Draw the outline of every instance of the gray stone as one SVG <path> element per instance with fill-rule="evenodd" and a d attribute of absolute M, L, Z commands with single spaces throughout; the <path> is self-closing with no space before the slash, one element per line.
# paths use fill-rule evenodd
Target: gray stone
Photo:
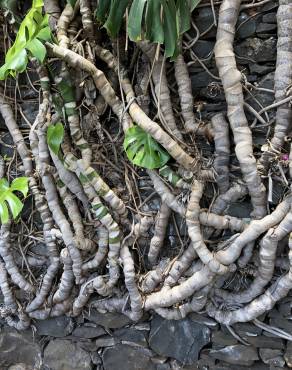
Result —
<path fill-rule="evenodd" d="M 278 337 L 279 338 L 274 338 L 263 336 L 265 335 L 253 337 L 249 337 L 242 335 L 241 337 L 249 343 L 255 347 L 266 348 L 275 349 L 279 350 L 280 349 L 284 349 L 285 347 L 284 343 L 282 339 Z"/>
<path fill-rule="evenodd" d="M 71 342 L 67 340 L 56 339 L 51 341 L 50 341 L 44 351 L 44 363 L 50 368 L 54 370 L 88 370 L 92 369 L 92 365 L 90 355 L 76 344 Z"/>
<path fill-rule="evenodd" d="M 154 351 L 160 355 L 174 358 L 185 364 L 193 364 L 198 358 L 199 353 L 203 346 L 209 343 L 210 339 L 210 330 L 207 326 L 196 323 L 189 319 L 185 319 L 177 321 L 171 320 L 165 320 L 158 316 L 155 316 L 151 323 L 151 329 L 149 337 L 149 345 Z"/>
<path fill-rule="evenodd" d="M 104 369 L 105 370 L 155 370 L 156 366 L 152 362 L 150 357 L 139 347 L 135 347 L 123 344 L 119 344 L 115 346 L 110 348 L 106 348 L 103 353 L 102 357 Z"/>
<path fill-rule="evenodd" d="M 268 73 L 273 71 L 275 68 L 274 66 L 266 64 L 266 63 L 264 64 L 250 63 L 249 68 L 251 73 L 255 73 L 260 75 L 264 75 Z"/>
<path fill-rule="evenodd" d="M 268 23 L 261 23 L 257 26 L 256 31 L 258 34 L 263 33 L 264 33 L 276 30 L 277 29 L 277 25 L 276 24 Z"/>
<path fill-rule="evenodd" d="M 55 337 L 64 337 L 72 333 L 74 325 L 72 319 L 66 316 L 60 316 L 60 317 L 45 319 L 47 320 L 41 320 L 35 321 L 35 323 L 34 324 L 37 330 L 38 335 L 41 335 Z"/>
<path fill-rule="evenodd" d="M 212 345 L 213 347 L 217 347 L 217 346 L 221 348 L 225 346 L 227 346 L 234 345 L 238 343 L 235 337 L 228 333 L 226 333 L 220 330 L 221 331 L 218 331 L 212 332 L 212 341 L 211 339 Z"/>
<path fill-rule="evenodd" d="M 284 356 L 284 358 L 288 367 L 292 368 L 292 342 L 290 341 L 288 341 L 286 349 Z"/>
<path fill-rule="evenodd" d="M 283 354 L 281 350 L 264 348 L 260 348 L 259 353 L 260 357 L 264 363 L 270 365 L 279 367 L 283 367 L 285 364 L 285 362 L 283 358 Z"/>
<path fill-rule="evenodd" d="M 257 62 L 267 62 L 276 60 L 276 47 L 277 41 L 275 37 L 270 37 L 270 38 L 263 40 L 259 38 L 249 38 L 237 45 L 236 45 L 234 49 L 237 57 L 238 63 L 242 65 Z"/>
<path fill-rule="evenodd" d="M 259 359 L 257 351 L 254 347 L 237 344 L 239 345 L 228 346 L 224 348 L 217 350 L 212 350 L 209 352 L 210 356 L 218 360 L 221 360 L 231 364 L 249 366 Z"/>
<path fill-rule="evenodd" d="M 109 329 L 114 329 L 123 327 L 131 323 L 131 320 L 126 316 L 122 314 L 118 313 L 100 313 L 93 309 L 91 309 L 89 313 L 85 316 L 87 320 L 88 320 Z"/>
<path fill-rule="evenodd" d="M 118 339 L 121 343 L 126 344 L 130 344 L 145 347 L 149 346 L 148 345 L 146 338 L 146 336 L 149 334 L 145 331 L 139 330 L 132 328 L 122 328 L 117 330 L 113 334 L 116 339 Z"/>
<path fill-rule="evenodd" d="M 218 328 L 219 326 L 219 325 L 216 321 L 211 318 L 205 316 L 197 313 L 191 313 L 188 317 L 193 321 L 198 323 L 201 324 L 205 325 L 211 328 L 212 329 Z"/>
<path fill-rule="evenodd" d="M 95 326 L 83 325 L 78 327 L 73 331 L 72 335 L 76 337 L 84 338 L 88 338 L 89 339 L 98 337 L 105 334 L 107 332 L 100 326 Z"/>
<path fill-rule="evenodd" d="M 99 338 L 95 341 L 95 343 L 98 349 L 99 348 L 108 347 L 113 346 L 119 342 L 118 340 L 111 336 L 107 335 L 108 336 L 103 336 Z"/>
<path fill-rule="evenodd" d="M 277 23 L 276 12 L 271 12 L 273 13 L 268 13 L 263 15 L 262 17 L 262 21 L 266 23 Z"/>
<path fill-rule="evenodd" d="M 33 368 L 32 367 L 22 363 L 18 363 L 18 364 L 13 365 L 8 368 L 8 370 L 33 370 Z"/>
<path fill-rule="evenodd" d="M 30 366 L 37 370 L 40 369 L 42 363 L 41 356 L 41 350 L 39 345 L 35 342 L 32 331 L 21 332 L 17 332 L 16 330 L 4 327 L 0 334 L 0 369 L 5 369 L 12 365 L 19 363 L 24 364 L 29 367 Z"/>
<path fill-rule="evenodd" d="M 249 37 L 255 34 L 258 21 L 258 18 L 254 17 L 251 17 L 245 13 L 241 13 L 238 20 L 237 29 L 236 35 L 240 38 L 244 39 Z"/>
<path fill-rule="evenodd" d="M 14 153 L 14 145 L 13 140 L 10 134 L 8 132 L 2 135 L 1 136 L 1 142 L 2 140 L 0 147 L 0 154 L 4 159 L 6 158 L 8 159 L 13 157 Z"/>
<path fill-rule="evenodd" d="M 196 55 L 200 58 L 205 58 L 210 55 L 214 48 L 215 42 L 213 41 L 202 40 L 198 40 L 192 49 Z"/>
<path fill-rule="evenodd" d="M 206 7 L 204 8 L 198 9 L 198 13 L 196 17 L 196 25 L 198 28 L 201 34 L 211 27 L 214 21 L 214 19 L 212 11 L 210 7 Z M 216 30 L 214 27 L 204 36 L 210 38 L 215 36 L 216 34 Z"/>

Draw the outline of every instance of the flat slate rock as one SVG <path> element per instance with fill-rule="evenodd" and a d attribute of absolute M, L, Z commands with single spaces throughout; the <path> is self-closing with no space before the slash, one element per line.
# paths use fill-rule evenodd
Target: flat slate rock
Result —
<path fill-rule="evenodd" d="M 37 330 L 37 334 L 43 336 L 60 337 L 64 337 L 72 333 L 74 327 L 73 320 L 70 318 L 66 316 L 61 316 L 59 317 L 53 318 L 49 318 L 45 320 L 38 320 L 34 322 L 34 324 Z"/>
<path fill-rule="evenodd" d="M 124 344 L 119 344 L 115 346 L 105 349 L 102 356 L 104 370 L 155 370 L 156 366 L 152 363 L 151 359 L 147 353 L 140 348 L 131 346 Z"/>
<path fill-rule="evenodd" d="M 86 326 L 88 325 L 83 325 L 75 328 L 72 334 L 74 337 L 83 338 L 89 339 L 98 337 L 103 335 L 107 333 L 106 332 L 103 327 L 95 325 L 93 326 L 94 325 Z"/>
<path fill-rule="evenodd" d="M 122 343 L 126 344 L 135 345 L 143 347 L 148 347 L 147 339 L 146 338 L 148 334 L 148 332 L 143 330 L 139 330 L 132 328 L 123 328 L 115 330 L 115 331 L 113 335 L 117 339 Z"/>
<path fill-rule="evenodd" d="M 5 327 L 1 330 L 0 337 L 0 369 L 7 369 L 9 366 L 21 363 L 36 370 L 40 368 L 42 363 L 40 346 L 35 342 L 31 331 L 29 330 L 25 332 L 18 332 L 13 329 Z"/>
<path fill-rule="evenodd" d="M 76 344 L 68 340 L 55 339 L 49 342 L 44 351 L 44 364 L 51 369 L 56 370 L 92 370 L 92 365 L 90 355 Z"/>
<path fill-rule="evenodd" d="M 230 364 L 248 366 L 252 365 L 255 361 L 259 360 L 259 357 L 257 351 L 254 347 L 239 344 L 237 345 L 227 346 L 224 348 L 217 350 L 212 350 L 209 352 L 210 356 L 218 360 L 221 360 Z"/>
<path fill-rule="evenodd" d="M 192 364 L 198 360 L 199 353 L 203 346 L 204 346 L 210 342 L 210 330 L 207 326 L 194 322 L 189 319 L 177 320 L 179 321 L 171 320 L 164 320 L 159 316 L 155 316 L 151 323 L 151 329 L 149 337 L 149 345 L 154 351 L 160 355 L 174 358 L 184 364 Z"/>
<path fill-rule="evenodd" d="M 100 313 L 97 311 L 93 309 L 91 309 L 89 315 L 88 313 L 85 317 L 87 320 L 95 323 L 109 329 L 114 329 L 121 328 L 131 323 L 131 320 L 126 316 L 122 314 L 118 313 Z"/>

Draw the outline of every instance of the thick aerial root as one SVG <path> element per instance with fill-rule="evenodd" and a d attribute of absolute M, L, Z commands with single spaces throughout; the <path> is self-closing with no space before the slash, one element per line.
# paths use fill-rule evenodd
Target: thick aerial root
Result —
<path fill-rule="evenodd" d="M 219 193 L 222 194 L 226 193 L 229 188 L 229 164 L 230 152 L 229 129 L 228 124 L 225 119 L 223 114 L 219 113 L 212 117 L 212 120 L 211 120 L 214 133 L 215 151 L 215 155 L 214 168 L 217 175 L 217 184 L 219 189 Z"/>
<path fill-rule="evenodd" d="M 60 257 L 63 264 L 63 271 L 58 289 L 55 293 L 53 297 L 53 302 L 55 303 L 59 303 L 64 301 L 67 300 L 70 295 L 72 289 L 74 284 L 74 275 L 72 269 L 72 261 L 71 259 L 67 248 L 65 248 L 61 250 Z"/>
<path fill-rule="evenodd" d="M 275 97 L 275 101 L 278 102 L 286 98 L 288 88 L 291 87 L 292 81 L 292 44 L 291 40 L 292 18 L 292 5 L 290 0 L 279 0 L 279 7 L 277 13 L 277 28 L 278 32 L 277 51 L 277 58 L 274 83 Z M 276 117 L 276 122 L 274 130 L 274 134 L 268 146 L 268 149 L 264 152 L 260 161 L 260 164 L 264 171 L 267 171 L 270 165 L 269 160 L 281 150 L 283 146 L 285 137 L 291 127 L 292 117 L 291 103 L 287 102 L 282 104 L 277 108 Z"/>
<path fill-rule="evenodd" d="M 123 245 L 121 249 L 121 257 L 123 266 L 123 270 L 125 282 L 126 287 L 129 293 L 131 310 L 131 320 L 135 321 L 139 320 L 143 314 L 142 302 L 142 298 L 138 290 L 135 279 L 135 271 L 134 262 L 132 258 L 131 254 L 127 245 Z"/>
<path fill-rule="evenodd" d="M 51 30 L 55 31 L 57 24 L 58 20 L 60 17 L 61 11 L 59 5 L 58 0 L 44 0 L 44 5 L 45 13 L 49 15 L 49 23 Z"/>
<path fill-rule="evenodd" d="M 0 90 L 0 112 L 3 118 L 11 136 L 12 137 L 22 161 L 25 169 L 25 176 L 29 176 L 32 172 L 33 167 L 32 166 L 31 156 L 29 151 L 24 141 L 23 135 L 19 129 L 14 117 L 14 114 L 10 105 L 5 99 L 2 90 Z"/>
<path fill-rule="evenodd" d="M 14 328 L 19 331 L 25 330 L 29 327 L 31 323 L 29 317 L 21 310 L 19 310 L 16 318 L 12 316 L 8 316 L 4 318 L 6 322 L 9 326 Z"/>
<path fill-rule="evenodd" d="M 101 226 L 98 229 L 98 249 L 94 257 L 90 260 L 82 265 L 82 271 L 85 271 L 84 272 L 89 270 L 98 268 L 101 263 L 105 258 L 107 256 L 108 250 L 109 233 L 107 229 L 105 227 Z"/>
<path fill-rule="evenodd" d="M 129 104 L 129 112 L 131 117 L 135 123 L 148 133 L 167 150 L 170 155 L 183 167 L 194 172 L 200 173 L 200 167 L 197 160 L 188 155 L 167 133 L 163 131 L 159 125 L 148 117 L 135 101 L 135 95 L 130 81 L 123 71 L 121 82 L 122 87 L 126 96 L 127 103 Z M 103 60 L 112 68 L 118 73 L 118 69 L 122 70 L 122 68 L 118 66 L 118 62 L 111 53 L 107 50 L 97 46 L 96 51 L 97 56 Z M 126 129 L 125 124 L 123 126 L 124 132 Z"/>
<path fill-rule="evenodd" d="M 272 278 L 274 270 L 274 264 L 275 260 L 278 241 L 275 235 L 273 235 L 273 229 L 270 229 L 266 235 L 263 239 L 260 244 L 259 258 L 260 260 L 258 272 L 257 276 L 249 287 L 245 291 L 237 293 L 229 293 L 222 290 L 216 290 L 216 294 L 220 297 L 226 301 L 233 303 L 245 303 L 249 302 L 257 296 L 262 293 L 265 286 L 269 283 Z"/>
<path fill-rule="evenodd" d="M 68 3 L 65 7 L 61 14 L 61 15 L 58 21 L 57 28 L 57 39 L 60 46 L 64 48 L 68 48 L 70 42 L 69 38 L 67 34 L 68 28 L 70 23 L 73 18 L 74 14 L 74 10 L 70 4 Z"/>
<path fill-rule="evenodd" d="M 227 209 L 230 204 L 245 196 L 247 193 L 247 189 L 245 185 L 241 183 L 236 183 L 230 187 L 229 190 L 227 190 L 225 194 L 220 194 L 215 200 L 211 208 L 211 212 L 212 212 L 219 215 L 223 213 Z"/>
<path fill-rule="evenodd" d="M 45 320 L 49 317 L 57 317 L 65 314 L 68 313 L 71 308 L 72 304 L 72 297 L 69 297 L 68 299 L 60 303 L 55 304 L 51 307 L 49 307 L 37 310 L 34 311 L 29 313 L 29 317 L 33 319 L 40 320 Z"/>
<path fill-rule="evenodd" d="M 256 167 L 256 161 L 253 155 L 252 141 L 252 137 L 243 108 L 243 95 L 241 83 L 241 74 L 236 65 L 235 56 L 233 50 L 233 43 L 237 18 L 241 3 L 241 0 L 224 0 L 220 8 L 216 45 L 214 49 L 216 62 L 220 76 L 222 80 L 228 107 L 228 118 L 233 132 L 235 144 L 235 151 L 238 158 L 243 176 L 249 190 L 253 207 L 253 217 L 260 220 L 266 213 L 266 194 L 264 185 L 262 183 Z"/>
<path fill-rule="evenodd" d="M 164 203 L 162 203 L 159 211 L 156 218 L 155 225 L 154 234 L 151 240 L 149 249 L 148 254 L 148 260 L 151 265 L 155 265 L 161 248 L 162 248 L 167 228 L 168 224 L 168 221 L 171 214 L 171 211 L 169 207 Z"/>
<path fill-rule="evenodd" d="M 244 249 L 243 250 L 242 254 L 237 261 L 237 266 L 238 264 L 239 268 L 243 268 L 246 267 L 251 260 L 253 256 L 253 252 L 255 247 L 255 241 L 251 241 L 253 242 L 248 243 Z"/>
<path fill-rule="evenodd" d="M 4 262 L 6 270 L 10 276 L 13 283 L 26 292 L 33 293 L 35 289 L 21 274 L 15 262 L 10 250 L 11 249 L 10 234 L 10 223 L 1 225 L 0 236 L 0 254 Z"/>
<path fill-rule="evenodd" d="M 155 269 L 148 271 L 145 276 L 143 276 L 140 288 L 142 292 L 148 294 L 154 291 L 157 286 L 164 280 L 164 273 L 167 263 L 168 265 L 169 260 L 167 259 L 162 259 L 159 263 L 155 268 Z"/>
<path fill-rule="evenodd" d="M 172 106 L 165 69 L 165 65 L 163 57 L 159 54 L 158 59 L 156 56 L 157 45 L 148 43 L 147 41 L 142 41 L 138 43 L 141 50 L 146 54 L 152 66 L 153 63 L 151 77 L 153 81 L 157 101 L 159 105 L 158 107 L 158 111 L 162 110 L 161 111 L 166 123 L 168 129 L 172 134 L 175 137 L 182 140 L 182 133 L 178 130 L 173 112 Z"/>
<path fill-rule="evenodd" d="M 0 179 L 4 177 L 5 171 L 5 163 L 3 158 L 0 154 Z"/>
<path fill-rule="evenodd" d="M 190 297 L 197 291 L 203 288 L 211 283 L 215 276 L 215 274 L 211 272 L 207 266 L 204 266 L 202 269 L 189 278 L 184 281 L 180 284 L 172 288 L 166 286 L 162 288 L 159 292 L 152 293 L 145 298 L 144 309 L 146 310 L 153 309 L 161 307 L 168 307 Z"/>
<path fill-rule="evenodd" d="M 0 288 L 3 296 L 4 304 L 7 309 L 12 312 L 16 312 L 17 306 L 13 293 L 9 285 L 8 277 L 7 272 L 5 266 L 5 265 L 0 259 Z"/>
<path fill-rule="evenodd" d="M 249 304 L 242 308 L 234 311 L 226 311 L 215 308 L 213 304 L 209 304 L 207 307 L 207 311 L 210 316 L 214 318 L 219 322 L 226 325 L 231 325 L 237 322 L 245 322 L 250 321 L 256 318 L 262 314 L 272 309 L 276 303 L 287 295 L 292 286 L 292 236 L 290 233 L 289 244 L 289 254 L 290 268 L 289 272 L 280 278 L 263 294 L 259 297 L 255 299 Z"/>
<path fill-rule="evenodd" d="M 92 40 L 94 37 L 94 29 L 93 24 L 92 15 L 90 7 L 90 1 L 88 0 L 80 0 L 80 12 L 82 16 L 82 24 L 87 37 L 88 37 L 89 40 Z"/>
<path fill-rule="evenodd" d="M 84 232 L 84 228 L 81 215 L 77 204 L 74 198 L 68 191 L 64 183 L 55 175 L 56 183 L 57 187 L 61 198 L 66 209 L 67 209 L 67 213 L 72 224 L 75 234 L 75 239 L 76 245 L 79 249 L 84 250 L 92 250 L 93 242 L 85 237 Z"/>
<path fill-rule="evenodd" d="M 239 257 L 242 250 L 247 244 L 255 240 L 262 234 L 270 228 L 278 224 L 285 216 L 288 212 L 290 207 L 291 199 L 289 196 L 284 201 L 279 204 L 275 210 L 271 214 L 266 216 L 260 220 L 253 220 L 243 232 L 224 250 L 218 251 L 216 254 L 216 259 L 223 264 L 228 265 L 232 263 Z"/>
<path fill-rule="evenodd" d="M 191 301 L 180 305 L 179 306 L 178 308 L 156 308 L 155 311 L 157 313 L 164 318 L 168 320 L 179 320 L 185 318 L 189 313 L 194 312 L 198 312 L 202 310 L 205 306 L 208 298 L 208 293 L 210 289 L 210 287 L 205 287 L 200 291 L 195 293 L 192 298 Z"/>
<path fill-rule="evenodd" d="M 200 207 L 199 203 L 203 193 L 204 186 L 202 183 L 195 180 L 192 186 L 192 190 L 186 214 L 186 221 L 188 228 L 188 232 L 192 242 L 193 247 L 201 260 L 205 265 L 209 267 L 212 272 L 222 275 L 228 272 L 228 267 L 221 264 L 217 261 L 215 256 L 209 251 L 203 239 L 200 228 L 199 215 L 200 211 Z"/>
<path fill-rule="evenodd" d="M 51 157 L 56 168 L 58 173 L 59 177 L 61 180 L 71 192 L 73 194 L 82 202 L 84 208 L 86 209 L 88 206 L 88 200 L 83 190 L 82 186 L 77 177 L 75 174 L 65 168 L 60 160 L 54 153 L 50 151 Z"/>
<path fill-rule="evenodd" d="M 175 76 L 178 87 L 178 93 L 180 98 L 181 112 L 184 119 L 184 123 L 186 131 L 191 132 L 197 131 L 198 127 L 198 123 L 196 122 L 194 112 L 193 113 L 194 101 L 192 92 L 191 81 L 188 71 L 187 66 L 184 60 L 183 55 L 179 54 L 174 63 L 175 71 Z"/>

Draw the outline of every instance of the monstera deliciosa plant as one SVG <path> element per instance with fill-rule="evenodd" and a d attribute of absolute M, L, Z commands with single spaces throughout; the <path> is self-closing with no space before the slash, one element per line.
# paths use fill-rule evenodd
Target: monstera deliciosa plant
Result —
<path fill-rule="evenodd" d="M 8 222 L 10 218 L 9 212 L 11 212 L 13 219 L 16 219 L 18 215 L 19 215 L 23 208 L 23 203 L 15 193 L 16 192 L 20 192 L 26 198 L 28 191 L 28 177 L 21 177 L 14 179 L 10 186 L 8 180 L 4 178 L 0 179 L 0 218 L 2 225 Z"/>

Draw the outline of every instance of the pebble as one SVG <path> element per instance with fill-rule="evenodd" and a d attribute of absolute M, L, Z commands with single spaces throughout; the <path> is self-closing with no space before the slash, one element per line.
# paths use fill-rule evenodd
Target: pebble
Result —
<path fill-rule="evenodd" d="M 131 321 L 127 316 L 119 313 L 100 313 L 93 309 L 91 309 L 89 314 L 85 315 L 86 319 L 97 324 L 109 329 L 114 329 L 123 327 L 132 322 Z"/>
<path fill-rule="evenodd" d="M 260 350 L 259 348 L 259 353 L 260 357 L 264 363 L 272 366 L 283 367 L 284 367 L 285 363 L 284 359 L 283 358 L 283 353 L 281 350 L 275 349 L 261 348 Z"/>
<path fill-rule="evenodd" d="M 41 320 L 35 321 L 35 323 L 34 324 L 37 330 L 38 335 L 48 336 L 55 337 L 64 337 L 72 333 L 74 327 L 73 320 L 70 318 L 66 316 L 59 316 L 61 317 L 54 318 L 50 318 L 45 320 Z"/>
<path fill-rule="evenodd" d="M 84 338 L 88 338 L 89 339 L 98 337 L 107 333 L 106 332 L 101 326 L 95 326 L 83 325 L 78 327 L 73 331 L 72 335 L 76 337 Z"/>

